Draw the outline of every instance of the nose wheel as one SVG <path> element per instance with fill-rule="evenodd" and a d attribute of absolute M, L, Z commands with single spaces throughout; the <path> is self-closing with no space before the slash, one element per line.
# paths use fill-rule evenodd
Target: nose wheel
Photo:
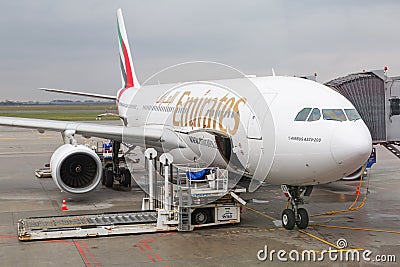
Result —
<path fill-rule="evenodd" d="M 285 229 L 290 230 L 294 229 L 295 225 L 300 229 L 304 229 L 308 227 L 309 222 L 309 218 L 307 210 L 303 208 L 299 208 L 299 205 L 304 205 L 304 200 L 302 195 L 306 196 L 310 195 L 312 190 L 312 186 L 302 187 L 298 186 L 294 186 L 282 185 L 282 190 L 288 198 L 288 203 L 286 209 L 282 213 L 282 225 Z M 291 208 L 288 208 L 290 204 Z"/>

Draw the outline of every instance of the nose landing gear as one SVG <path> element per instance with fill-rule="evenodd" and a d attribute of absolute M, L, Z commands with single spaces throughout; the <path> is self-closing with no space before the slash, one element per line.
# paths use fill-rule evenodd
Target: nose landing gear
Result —
<path fill-rule="evenodd" d="M 285 229 L 290 230 L 294 229 L 295 224 L 300 229 L 304 229 L 308 227 L 309 219 L 308 212 L 303 208 L 297 207 L 304 204 L 304 200 L 302 196 L 309 196 L 312 191 L 312 186 L 296 186 L 282 185 L 281 188 L 284 193 L 288 198 L 288 202 L 286 208 L 282 213 L 282 224 Z M 288 208 L 290 204 L 291 208 Z"/>

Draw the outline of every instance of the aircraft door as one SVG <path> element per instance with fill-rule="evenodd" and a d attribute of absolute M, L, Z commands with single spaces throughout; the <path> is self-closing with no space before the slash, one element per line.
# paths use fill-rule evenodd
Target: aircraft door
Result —
<path fill-rule="evenodd" d="M 261 140 L 262 138 L 261 128 L 258 120 L 256 116 L 252 114 L 250 117 L 247 129 L 247 138 L 250 139 L 254 139 Z"/>

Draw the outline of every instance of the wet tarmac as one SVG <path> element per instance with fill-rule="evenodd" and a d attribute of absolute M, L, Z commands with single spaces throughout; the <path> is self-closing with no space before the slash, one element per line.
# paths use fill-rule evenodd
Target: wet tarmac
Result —
<path fill-rule="evenodd" d="M 0 127 L 0 266 L 175 266 L 252 266 L 300 264 L 300 266 L 365 266 L 374 265 L 394 266 L 395 262 L 377 262 L 380 260 L 393 261 L 393 255 L 400 263 L 400 160 L 383 147 L 377 146 L 377 156 L 378 160 L 362 183 L 358 200 L 356 193 L 360 181 L 340 181 L 315 187 L 309 201 L 305 206 L 311 216 L 310 225 L 306 230 L 285 230 L 280 227 L 280 217 L 286 201 L 279 187 L 265 184 L 255 193 L 247 193 L 240 195 L 250 203 L 243 210 L 241 224 L 195 230 L 191 232 L 175 232 L 94 238 L 23 242 L 17 240 L 17 219 L 35 216 L 48 216 L 138 210 L 144 193 L 138 188 L 122 189 L 110 189 L 100 185 L 91 193 L 77 196 L 60 192 L 51 178 L 35 178 L 33 171 L 48 162 L 55 149 L 63 143 L 60 134 L 48 132 L 41 134 L 34 130 Z M 347 246 L 343 252 L 350 249 L 358 249 L 360 255 L 366 251 L 371 251 L 367 261 L 361 257 L 359 262 L 336 259 L 330 259 L 324 250 L 336 250 L 338 239 L 345 239 Z M 317 261 L 299 260 L 295 263 L 296 253 L 289 254 L 293 250 L 297 251 L 312 250 L 316 252 Z M 68 211 L 61 211 L 62 198 L 67 198 Z M 271 251 L 275 250 L 272 261 L 269 257 L 263 261 L 265 247 L 269 256 Z M 282 250 L 288 252 L 279 259 L 277 251 Z M 318 215 L 331 211 L 342 211 L 319 216 Z"/>

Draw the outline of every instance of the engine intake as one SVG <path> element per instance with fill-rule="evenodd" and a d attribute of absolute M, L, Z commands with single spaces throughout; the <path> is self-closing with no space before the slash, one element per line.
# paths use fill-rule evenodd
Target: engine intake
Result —
<path fill-rule="evenodd" d="M 57 149 L 52 155 L 50 163 L 51 172 L 53 179 L 59 188 L 64 191 L 77 194 L 86 193 L 97 187 L 102 177 L 102 164 L 100 159 L 94 151 L 83 145 L 77 145 L 65 144 Z"/>

